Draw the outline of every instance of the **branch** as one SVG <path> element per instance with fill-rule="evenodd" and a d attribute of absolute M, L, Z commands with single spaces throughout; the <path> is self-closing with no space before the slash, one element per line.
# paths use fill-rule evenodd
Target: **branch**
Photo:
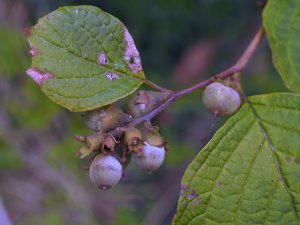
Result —
<path fill-rule="evenodd" d="M 261 26 L 258 30 L 256 34 L 249 44 L 248 46 L 242 55 L 239 59 L 234 65 L 227 69 L 206 80 L 195 85 L 191 87 L 177 92 L 176 95 L 178 97 L 188 94 L 198 89 L 203 88 L 210 84 L 211 83 L 216 79 L 220 79 L 228 77 L 234 74 L 243 70 L 245 66 L 246 66 L 253 55 L 259 44 L 264 36 L 265 31 L 263 27 Z"/>
<path fill-rule="evenodd" d="M 148 80 L 144 80 L 145 84 L 159 91 L 166 92 L 170 92 L 170 97 L 164 101 L 157 107 L 145 115 L 141 117 L 135 119 L 122 128 L 117 129 L 109 133 L 113 136 L 120 136 L 127 130 L 123 128 L 136 126 L 146 121 L 150 121 L 154 117 L 166 108 L 170 104 L 174 101 L 179 97 L 183 96 L 199 89 L 205 87 L 211 83 L 216 79 L 220 79 L 225 78 L 231 76 L 236 73 L 242 71 L 248 63 L 261 41 L 264 36 L 265 31 L 263 27 L 261 26 L 253 38 L 244 52 L 239 59 L 234 65 L 223 71 L 211 77 L 210 78 L 195 85 L 177 92 L 172 91 L 159 86 L 152 82 Z"/>
<path fill-rule="evenodd" d="M 136 119 L 127 125 L 130 126 L 135 126 L 145 121 L 149 121 L 159 113 L 165 109 L 169 104 L 176 100 L 176 98 L 183 96 L 199 89 L 205 87 L 211 83 L 216 79 L 223 79 L 243 70 L 250 60 L 261 41 L 264 36 L 265 32 L 264 28 L 261 26 L 253 38 L 244 52 L 239 59 L 234 65 L 223 71 L 213 76 L 208 79 L 190 87 L 177 92 L 170 91 L 171 93 L 170 97 L 166 100 L 160 105 L 147 114 L 141 117 Z M 161 89 L 162 90 L 168 90 L 155 85 L 157 90 Z M 152 81 L 150 86 L 154 84 Z M 149 86 L 149 81 L 147 81 Z"/>
<path fill-rule="evenodd" d="M 163 92 L 169 91 L 171 91 L 167 89 L 163 87 L 162 87 L 151 81 L 146 79 L 141 79 L 145 85 L 146 85 L 154 89 L 155 90 Z"/>

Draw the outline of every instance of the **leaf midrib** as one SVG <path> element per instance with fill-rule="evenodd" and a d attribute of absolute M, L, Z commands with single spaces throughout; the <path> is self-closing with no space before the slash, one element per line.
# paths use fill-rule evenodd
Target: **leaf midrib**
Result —
<path fill-rule="evenodd" d="M 210 199 L 211 201 L 211 196 L 215 188 L 216 184 L 216 181 L 213 187 L 211 192 L 210 193 L 208 202 L 204 214 L 203 212 L 204 216 L 203 221 L 205 221 L 205 219 L 208 206 L 209 208 Z M 197 173 L 202 167 L 206 161 L 209 157 L 210 156 L 207 156 L 195 173 L 193 175 L 191 180 L 193 180 Z M 191 223 L 194 219 L 198 218 L 201 215 L 198 215 L 188 222 L 187 225 Z M 231 156 L 234 152 L 233 150 L 229 155 L 227 159 L 226 158 L 226 162 Z M 217 178 L 223 169 L 225 167 L 223 166 L 220 170 L 216 177 Z M 252 127 L 254 123 L 250 124 L 249 125 L 246 132 Z M 222 140 L 226 136 L 223 136 L 216 145 L 218 145 Z M 182 216 L 187 208 L 186 206 L 181 214 Z M 241 119 L 236 122 L 240 122 L 244 120 L 244 117 L 241 118 Z M 190 191 L 192 184 L 190 184 L 188 188 L 188 191 Z M 234 148 L 239 145 L 241 141 L 240 141 L 239 141 Z M 246 134 L 241 137 L 241 140 L 245 137 Z M 189 202 L 188 201 L 187 206 L 191 203 Z M 232 125 L 234 126 L 238 123 L 236 123 Z M 246 116 L 248 114 L 247 112 Z"/>
<path fill-rule="evenodd" d="M 250 101 L 248 101 L 248 105 L 254 116 L 256 121 L 258 124 L 263 135 L 271 150 L 274 160 L 275 165 L 279 176 L 279 178 L 283 183 L 286 190 L 289 196 L 291 207 L 294 215 L 298 224 L 300 224 L 300 220 L 299 219 L 294 201 L 294 197 L 293 197 L 288 185 L 283 175 L 276 153 L 276 149 L 272 143 L 270 138 L 267 133 L 261 121 L 261 120 L 255 110 L 255 109 Z"/>

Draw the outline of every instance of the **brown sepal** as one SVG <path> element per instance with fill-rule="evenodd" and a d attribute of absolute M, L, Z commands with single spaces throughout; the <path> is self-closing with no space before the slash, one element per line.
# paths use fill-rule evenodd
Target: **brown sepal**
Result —
<path fill-rule="evenodd" d="M 102 151 L 107 152 L 105 151 L 114 152 L 117 141 L 116 140 L 113 136 L 109 135 L 107 136 L 106 136 L 103 142 L 102 147 Z"/>

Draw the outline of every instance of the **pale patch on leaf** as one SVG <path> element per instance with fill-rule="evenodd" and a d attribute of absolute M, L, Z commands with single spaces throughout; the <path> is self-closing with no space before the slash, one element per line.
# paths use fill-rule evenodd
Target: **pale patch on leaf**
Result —
<path fill-rule="evenodd" d="M 26 71 L 26 73 L 40 86 L 42 86 L 45 81 L 51 79 L 53 77 L 52 74 L 46 72 L 42 72 L 35 68 L 31 68 Z"/>
<path fill-rule="evenodd" d="M 140 58 L 138 50 L 137 50 L 131 35 L 130 34 L 126 28 L 124 30 L 124 37 L 126 44 L 126 46 L 124 58 L 127 63 L 128 66 L 133 73 L 138 73 L 142 71 L 141 59 Z"/>
<path fill-rule="evenodd" d="M 188 195 L 188 200 L 192 200 L 198 196 L 198 195 L 195 190 L 192 190 Z"/>
<path fill-rule="evenodd" d="M 119 79 L 119 75 L 114 73 L 110 71 L 109 71 L 105 73 L 104 76 L 107 80 L 112 81 Z"/>
<path fill-rule="evenodd" d="M 108 64 L 108 60 L 104 52 L 101 52 L 98 57 L 98 63 L 102 65 Z"/>
<path fill-rule="evenodd" d="M 48 76 L 38 71 L 46 71 L 54 75 L 50 82 L 45 82 L 41 89 L 52 101 L 72 111 L 86 111 L 108 105 L 119 100 L 134 92 L 142 83 L 145 76 L 142 70 L 141 62 L 137 50 L 131 37 L 124 25 L 118 19 L 96 7 L 90 6 L 74 6 L 70 7 L 62 7 L 40 19 L 38 23 L 30 29 L 25 32 L 31 47 L 39 50 L 37 55 L 32 49 L 32 67 L 38 70 L 29 70 L 30 75 L 41 84 Z M 126 29 L 126 35 L 123 34 Z"/>
<path fill-rule="evenodd" d="M 31 47 L 28 52 L 29 52 L 30 56 L 34 57 L 35 56 L 38 54 L 38 50 L 35 48 Z"/>

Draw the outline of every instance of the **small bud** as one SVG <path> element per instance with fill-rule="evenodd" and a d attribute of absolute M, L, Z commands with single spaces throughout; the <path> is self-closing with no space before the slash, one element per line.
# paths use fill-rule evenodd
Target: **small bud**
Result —
<path fill-rule="evenodd" d="M 138 95 L 134 95 L 128 102 L 126 108 L 126 112 L 132 116 L 133 118 L 137 118 L 143 116 L 145 112 L 146 107 L 145 104 L 142 104 L 136 103 L 136 101 L 138 97 Z"/>
<path fill-rule="evenodd" d="M 100 132 L 107 132 L 119 126 L 119 121 L 122 115 L 124 114 L 121 109 L 113 105 L 109 105 L 109 106 L 104 107 L 86 112 L 84 116 L 84 122 L 87 127 L 95 131 Z"/>
<path fill-rule="evenodd" d="M 140 90 L 134 95 L 128 103 L 127 108 L 127 112 L 135 118 L 142 117 L 140 116 L 144 115 L 152 110 L 159 105 L 170 96 L 170 92 L 160 92 L 150 91 Z"/>
<path fill-rule="evenodd" d="M 215 82 L 207 86 L 204 91 L 203 96 L 203 102 L 208 111 L 210 112 L 216 116 L 228 116 L 233 114 L 237 111 L 241 104 L 241 99 L 239 94 L 237 91 L 230 87 L 225 86 L 219 82 Z"/>
<path fill-rule="evenodd" d="M 105 190 L 109 189 L 114 186 L 118 183 L 122 176 L 122 167 L 119 161 L 112 156 L 110 155 L 98 154 L 94 159 L 90 166 L 89 171 L 89 175 L 91 182 L 100 188 L 100 189 Z"/>

